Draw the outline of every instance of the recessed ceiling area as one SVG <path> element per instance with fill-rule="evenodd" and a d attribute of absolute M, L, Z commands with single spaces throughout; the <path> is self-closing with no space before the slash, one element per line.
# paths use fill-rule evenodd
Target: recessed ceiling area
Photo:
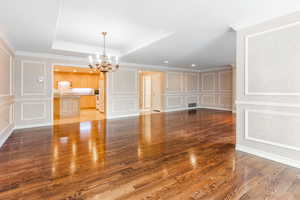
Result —
<path fill-rule="evenodd" d="M 209 0 L 191 0 L 187 1 L 177 0 L 147 0 L 111 0 L 107 1 L 101 0 L 28 0 L 24 1 L 14 0 L 2 0 L 0 11 L 0 32 L 4 34 L 17 51 L 25 51 L 41 53 L 48 53 L 69 56 L 87 57 L 88 54 L 102 51 L 102 41 L 101 32 L 108 32 L 107 44 L 109 54 L 121 56 L 121 61 L 131 63 L 169 66 L 187 68 L 203 68 L 218 67 L 235 63 L 235 33 L 230 27 L 245 26 L 290 13 L 300 9 L 300 2 L 296 0 L 275 1 L 267 0 L 253 0 L 249 1 L 229 0 L 225 1 Z"/>

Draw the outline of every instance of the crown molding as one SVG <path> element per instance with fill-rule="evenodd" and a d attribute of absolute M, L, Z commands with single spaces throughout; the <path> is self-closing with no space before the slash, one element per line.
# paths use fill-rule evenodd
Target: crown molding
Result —
<path fill-rule="evenodd" d="M 168 71 L 199 72 L 217 71 L 222 70 L 231 69 L 232 67 L 231 65 L 218 67 L 214 67 L 201 69 L 197 68 L 198 69 L 192 68 L 183 68 L 168 66 L 155 65 L 143 64 L 133 63 L 121 62 L 120 65 L 126 68 L 135 68 L 145 70 L 153 70 Z M 73 65 L 79 66 L 83 66 L 88 62 L 87 58 L 82 57 L 70 56 L 58 55 L 56 54 L 42 53 L 23 51 L 17 51 L 15 52 L 16 56 L 32 57 L 44 59 L 49 59 L 56 60 L 52 63 L 56 63 L 58 65 L 72 65 L 70 64 L 63 64 L 63 62 L 57 60 L 63 60 L 71 62 L 81 62 Z"/>
<path fill-rule="evenodd" d="M 78 61 L 87 62 L 87 58 L 81 57 L 71 56 L 67 56 L 55 54 L 45 53 L 41 53 L 25 51 L 21 51 L 17 50 L 15 54 L 16 54 L 16 56 L 34 57 L 38 58 L 51 59 L 58 59 L 72 61 Z"/>
<path fill-rule="evenodd" d="M 279 15 L 275 15 L 271 17 L 266 17 L 262 19 L 258 20 L 249 21 L 242 24 L 243 23 L 238 24 L 234 24 L 229 27 L 234 31 L 237 32 L 250 27 L 264 23 L 268 22 L 275 19 L 287 16 L 299 15 L 299 9 L 295 9 L 294 11 L 291 11 L 287 13 Z"/>
<path fill-rule="evenodd" d="M 198 70 L 200 72 L 209 72 L 213 71 L 228 70 L 233 68 L 233 66 L 231 65 L 225 65 L 227 66 L 216 67 L 206 68 Z"/>

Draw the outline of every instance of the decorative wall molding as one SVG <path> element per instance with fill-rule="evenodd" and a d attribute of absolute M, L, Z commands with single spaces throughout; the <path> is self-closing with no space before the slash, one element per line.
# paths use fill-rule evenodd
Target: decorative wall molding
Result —
<path fill-rule="evenodd" d="M 186 89 L 185 87 L 186 92 L 193 93 L 197 93 L 199 91 L 199 87 L 198 80 L 199 80 L 198 73 L 186 73 L 185 76 L 185 81 Z M 190 77 L 196 78 L 196 89 L 192 90 L 189 90 L 188 86 L 188 82 Z"/>
<path fill-rule="evenodd" d="M 201 91 L 204 92 L 214 92 L 216 89 L 216 76 L 215 72 L 209 72 L 201 74 L 202 78 L 201 76 L 202 86 Z M 206 76 L 212 76 L 213 78 L 212 77 L 213 81 L 213 89 L 209 90 L 204 89 L 205 78 L 204 77 Z"/>
<path fill-rule="evenodd" d="M 300 104 L 295 104 L 285 103 L 281 103 L 267 102 L 251 101 L 242 101 L 238 100 L 234 103 L 236 103 L 236 105 L 250 105 L 263 106 L 280 107 L 287 107 L 296 108 L 300 108 Z"/>
<path fill-rule="evenodd" d="M 244 72 L 245 80 L 245 95 L 248 96 L 300 96 L 300 94 L 299 92 L 295 93 L 282 93 L 262 92 L 250 92 L 249 89 L 249 74 L 248 70 L 249 66 L 249 57 L 248 59 L 249 53 L 249 39 L 255 37 L 266 34 L 274 32 L 288 28 L 295 26 L 300 25 L 300 24 L 299 20 L 298 22 L 292 23 L 267 30 L 266 30 L 252 34 L 246 35 L 245 38 L 245 45 L 244 43 L 245 50 L 244 48 L 245 54 L 244 66 L 245 68 Z"/>
<path fill-rule="evenodd" d="M 134 73 L 135 84 L 134 85 L 133 92 L 125 92 L 115 91 L 115 75 L 113 72 L 110 77 L 111 77 L 110 81 L 111 85 L 110 90 L 111 88 L 111 95 L 138 95 L 138 71 L 135 69 L 128 69 L 124 70 L 124 69 L 116 73 L 121 73 L 123 71 L 128 71 L 126 72 L 130 71 L 130 72 Z"/>
<path fill-rule="evenodd" d="M 185 96 L 171 95 L 172 96 L 167 96 L 166 99 L 166 109 L 169 109 L 181 107 L 186 107 L 188 106 L 184 105 L 184 100 Z M 171 102 L 170 102 L 172 98 L 174 101 L 174 98 L 180 101 L 180 103 L 176 105 L 171 105 Z"/>
<path fill-rule="evenodd" d="M 166 92 L 169 93 L 179 93 L 184 92 L 184 76 L 182 72 L 166 72 Z M 177 81 L 180 81 L 180 86 L 179 90 L 175 91 L 171 91 L 169 90 L 170 86 L 169 79 L 171 75 L 179 76 L 180 78 L 181 79 Z"/>
<path fill-rule="evenodd" d="M 13 79 L 12 73 L 13 74 L 12 72 L 13 68 L 12 70 L 13 64 L 13 57 L 10 52 L 1 45 L 0 46 L 0 50 L 2 50 L 4 54 L 6 54 L 8 56 L 9 60 L 9 74 L 10 78 L 9 76 L 10 81 L 9 86 L 9 93 L 7 94 L 0 94 L 0 97 L 5 97 L 12 96 L 12 95 L 13 87 L 12 89 L 13 83 L 12 85 L 13 81 L 12 79 Z"/>
<path fill-rule="evenodd" d="M 202 95 L 201 96 L 201 105 L 205 105 L 204 106 L 206 105 L 211 106 L 218 104 L 216 102 L 216 95 L 214 94 L 204 94 Z M 214 101 L 213 99 L 213 102 L 210 102 L 210 104 L 205 103 L 204 98 L 207 97 L 213 97 Z"/>
<path fill-rule="evenodd" d="M 296 114 L 287 112 L 282 112 L 266 110 L 259 110 L 245 109 L 244 120 L 245 118 L 245 128 L 244 126 L 245 139 L 251 141 L 262 143 L 278 147 L 292 150 L 296 151 L 300 151 L 300 147 L 298 147 L 287 145 L 282 144 L 275 142 L 265 140 L 257 138 L 251 137 L 249 134 L 249 112 L 256 113 L 271 115 L 278 116 L 291 116 L 300 118 L 300 114 Z"/>
<path fill-rule="evenodd" d="M 138 103 L 137 98 L 130 96 L 128 97 L 119 97 L 116 99 L 112 99 L 111 106 L 111 112 L 112 114 L 125 113 L 129 113 L 134 112 L 134 113 L 138 111 Z M 116 109 L 116 105 L 127 105 L 126 110 L 122 110 Z M 130 105 L 132 106 L 129 106 Z"/>
<path fill-rule="evenodd" d="M 27 96 L 44 96 L 46 95 L 47 85 L 46 76 L 47 78 L 47 72 L 46 63 L 44 62 L 36 61 L 26 60 L 22 60 L 21 63 L 21 95 L 22 97 Z M 39 64 L 43 65 L 43 74 L 44 78 L 43 87 L 44 85 L 43 89 L 44 89 L 42 93 L 25 93 L 24 90 L 24 84 L 25 86 L 24 79 L 24 65 L 25 63 L 30 64 L 30 63 Z"/>
<path fill-rule="evenodd" d="M 232 89 L 228 90 L 223 90 L 221 89 L 222 87 L 222 83 L 221 85 L 222 80 L 221 82 L 222 78 L 222 74 L 229 73 L 231 74 L 231 81 L 233 77 L 232 75 L 232 71 L 226 70 L 227 71 L 223 70 L 225 71 L 220 71 L 218 74 L 218 88 L 219 92 L 225 92 L 223 93 L 232 92 Z M 232 83 L 231 86 L 232 88 Z"/>
<path fill-rule="evenodd" d="M 21 102 L 21 120 L 23 121 L 38 120 L 42 120 L 47 119 L 47 117 L 46 113 L 47 107 L 46 102 Z M 24 117 L 24 105 L 43 105 L 43 111 L 41 116 L 39 117 L 28 118 Z"/>
<path fill-rule="evenodd" d="M 236 150 L 244 152 L 258 156 L 264 158 L 271 160 L 288 165 L 293 167 L 300 168 L 300 161 L 291 159 L 287 157 L 281 156 L 277 154 L 272 153 L 263 151 L 258 149 L 247 146 L 237 144 L 236 146 Z"/>

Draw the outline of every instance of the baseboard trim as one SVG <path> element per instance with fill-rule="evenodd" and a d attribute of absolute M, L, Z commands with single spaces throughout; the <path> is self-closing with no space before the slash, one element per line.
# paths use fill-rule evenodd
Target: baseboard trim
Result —
<path fill-rule="evenodd" d="M 227 108 L 213 107 L 205 106 L 200 107 L 199 108 L 209 109 L 218 110 L 227 111 L 231 111 L 232 113 L 232 109 Z"/>
<path fill-rule="evenodd" d="M 244 152 L 251 154 L 277 162 L 282 163 L 286 165 L 292 166 L 293 167 L 300 168 L 300 161 L 291 159 L 286 157 L 282 156 L 267 152 L 256 149 L 249 147 L 241 145 L 236 145 L 236 150 Z"/>
<path fill-rule="evenodd" d="M 3 145 L 7 140 L 13 132 L 14 130 L 14 124 L 10 124 L 10 125 L 5 128 L 5 129 L 0 132 L 0 149 Z"/>
<path fill-rule="evenodd" d="M 138 116 L 141 114 L 139 113 L 135 113 L 133 114 L 122 115 L 112 116 L 108 116 L 107 119 L 116 119 L 120 118 L 133 117 Z"/>
<path fill-rule="evenodd" d="M 34 128 L 43 127 L 51 126 L 54 124 L 50 123 L 46 123 L 42 124 L 31 125 L 21 126 L 16 126 L 14 130 L 26 129 L 30 128 Z"/>

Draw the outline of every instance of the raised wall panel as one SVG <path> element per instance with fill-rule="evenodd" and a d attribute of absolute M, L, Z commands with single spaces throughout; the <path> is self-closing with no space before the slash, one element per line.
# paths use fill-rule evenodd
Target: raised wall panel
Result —
<path fill-rule="evenodd" d="M 299 65 L 300 49 L 300 24 L 298 23 L 286 25 L 269 30 L 248 35 L 245 41 L 245 73 L 246 95 L 300 95 L 300 81 L 299 77 L 300 71 Z"/>
<path fill-rule="evenodd" d="M 188 96 L 186 97 L 187 101 L 186 99 L 187 104 L 192 103 L 198 103 L 198 96 Z"/>
<path fill-rule="evenodd" d="M 137 71 L 135 70 L 120 70 L 115 72 L 114 72 L 111 77 L 112 90 L 112 94 L 137 94 L 138 86 L 137 87 L 138 82 Z"/>
<path fill-rule="evenodd" d="M 167 108 L 175 108 L 184 107 L 184 97 L 182 96 L 167 96 L 166 98 Z"/>
<path fill-rule="evenodd" d="M 0 87 L 0 97 L 6 96 L 10 96 L 11 94 L 11 82 L 12 58 L 10 54 L 0 45 L 0 78 L 1 82 Z"/>
<path fill-rule="evenodd" d="M 209 72 L 205 73 L 202 73 L 202 91 L 207 92 L 214 91 L 216 88 L 216 74 L 213 72 Z"/>
<path fill-rule="evenodd" d="M 288 148 L 288 149 L 300 151 L 300 142 L 299 138 L 300 122 L 300 114 L 286 112 L 282 112 L 265 110 L 245 110 L 245 139 L 250 140 L 257 142 L 268 144 L 279 147 Z"/>
<path fill-rule="evenodd" d="M 208 95 L 202 95 L 201 99 L 201 103 L 204 105 L 213 106 L 216 104 L 215 97 L 215 95 L 211 94 L 213 95 L 206 94 Z"/>
<path fill-rule="evenodd" d="M 47 81 L 46 64 L 42 62 L 32 61 L 22 61 L 21 66 L 21 80 L 22 78 L 21 85 L 21 95 L 24 96 L 33 96 L 37 95 L 41 96 L 46 95 L 46 85 Z"/>
<path fill-rule="evenodd" d="M 196 73 L 187 73 L 186 76 L 186 91 L 189 92 L 197 92 L 198 90 L 198 74 Z"/>
<path fill-rule="evenodd" d="M 167 72 L 166 77 L 166 86 L 167 92 L 173 92 L 178 93 L 183 91 L 183 86 L 184 82 L 183 81 L 183 73 L 179 72 Z"/>
<path fill-rule="evenodd" d="M 225 92 L 229 92 L 232 91 L 232 71 L 220 71 L 219 74 L 219 81 L 218 79 L 219 87 L 219 91 Z"/>
<path fill-rule="evenodd" d="M 5 105 L 0 107 L 0 132 L 6 128 L 11 124 L 12 109 L 12 105 L 11 104 L 7 104 Z"/>
<path fill-rule="evenodd" d="M 32 120 L 40 120 L 45 119 L 47 118 L 46 111 L 46 103 L 44 102 L 24 102 L 26 103 L 21 103 L 21 120 L 25 121 Z"/>
<path fill-rule="evenodd" d="M 219 95 L 219 105 L 228 107 L 232 106 L 232 97 L 233 96 L 229 95 L 224 94 L 226 95 L 222 94 L 224 95 Z"/>
<path fill-rule="evenodd" d="M 125 98 L 119 97 L 119 98 L 112 100 L 112 112 L 115 113 L 125 113 L 136 112 L 138 108 L 138 103 L 136 99 L 137 98 Z"/>

